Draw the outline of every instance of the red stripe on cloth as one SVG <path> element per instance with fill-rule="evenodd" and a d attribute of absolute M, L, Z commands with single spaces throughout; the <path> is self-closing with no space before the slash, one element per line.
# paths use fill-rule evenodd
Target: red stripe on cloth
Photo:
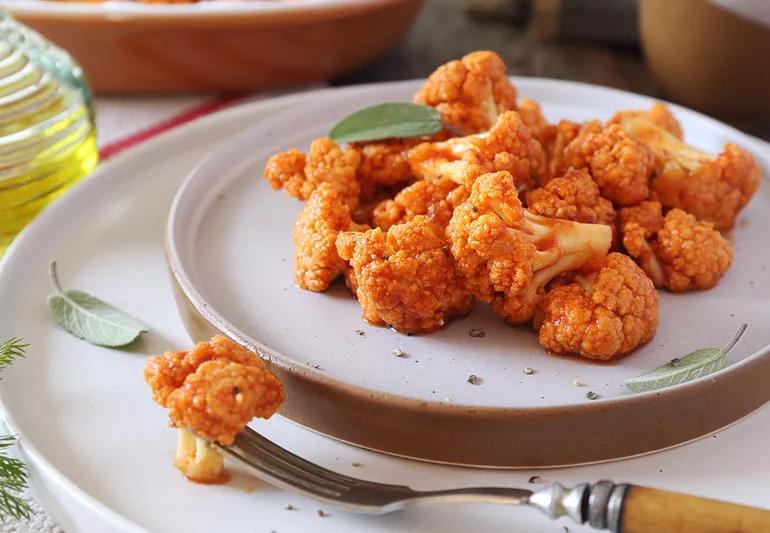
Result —
<path fill-rule="evenodd" d="M 244 98 L 244 95 L 233 95 L 222 97 L 199 104 L 177 115 L 171 117 L 157 124 L 126 137 L 110 143 L 100 148 L 100 160 L 104 161 L 124 150 L 149 139 L 157 135 L 181 125 L 201 117 L 215 112 L 231 105 L 236 102 Z"/>

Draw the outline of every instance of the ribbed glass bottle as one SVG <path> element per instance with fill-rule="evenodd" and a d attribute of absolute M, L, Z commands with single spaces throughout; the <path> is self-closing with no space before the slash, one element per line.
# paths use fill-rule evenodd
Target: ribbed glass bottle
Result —
<path fill-rule="evenodd" d="M 93 169 L 98 160 L 90 92 L 80 68 L 69 55 L 36 33 L 13 20 L 0 7 L 0 258 L 13 239 L 42 208 Z"/>

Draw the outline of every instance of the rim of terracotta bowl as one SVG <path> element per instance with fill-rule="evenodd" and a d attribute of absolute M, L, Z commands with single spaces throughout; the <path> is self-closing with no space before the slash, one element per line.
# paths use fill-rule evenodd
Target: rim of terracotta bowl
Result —
<path fill-rule="evenodd" d="M 188 22 L 245 21 L 271 23 L 311 23 L 399 5 L 419 3 L 423 0 L 282 0 L 270 1 L 248 0 L 214 0 L 192 3 L 174 4 L 137 2 L 130 0 L 109 0 L 102 2 L 81 2 L 38 0 L 19 0 L 6 3 L 3 7 L 13 16 L 29 20 L 60 20 L 64 22 L 108 22 L 118 24 L 183 21 Z"/>

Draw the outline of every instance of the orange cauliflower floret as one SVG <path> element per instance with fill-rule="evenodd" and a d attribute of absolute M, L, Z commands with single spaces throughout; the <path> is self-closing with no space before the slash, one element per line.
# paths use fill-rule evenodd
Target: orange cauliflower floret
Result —
<path fill-rule="evenodd" d="M 358 178 L 364 189 L 369 188 L 389 187 L 405 183 L 412 179 L 412 173 L 409 160 L 408 153 L 411 148 L 424 140 L 408 138 L 356 144 L 352 145 L 359 151 L 361 157 L 357 172 Z"/>
<path fill-rule="evenodd" d="M 563 170 L 570 167 L 587 170 L 599 187 L 603 196 L 621 205 L 633 205 L 648 198 L 650 193 L 649 184 L 655 161 L 654 153 L 647 145 L 633 138 L 620 125 L 614 124 L 598 130 L 593 122 L 590 127 L 584 126 L 578 135 L 565 148 L 560 165 Z"/>
<path fill-rule="evenodd" d="M 414 98 L 415 103 L 428 105 L 434 107 L 441 113 L 442 121 L 465 135 L 486 131 L 494 124 L 500 115 L 506 111 L 515 109 L 516 90 L 505 75 L 505 65 L 498 55 L 489 51 L 477 51 L 465 56 L 460 60 L 451 61 L 441 66 L 431 74 Z"/>
<path fill-rule="evenodd" d="M 643 202 L 638 206 L 621 210 L 621 227 L 624 245 L 629 255 L 637 261 L 657 286 L 662 286 L 676 292 L 698 289 L 708 289 L 714 287 L 730 266 L 733 254 L 731 245 L 710 223 L 696 220 L 694 216 L 675 208 L 662 217 L 660 202 Z"/>
<path fill-rule="evenodd" d="M 469 188 L 477 177 L 485 173 L 507 170 L 515 177 L 517 186 L 524 188 L 531 186 L 544 167 L 544 156 L 539 142 L 532 137 L 529 128 L 525 126 L 515 111 L 503 113 L 488 132 L 469 136 L 450 139 L 442 142 L 423 143 L 413 148 L 409 155 L 413 172 L 416 177 L 423 179 L 437 179 L 443 176 L 448 177 L 456 182 Z"/>
<path fill-rule="evenodd" d="M 462 276 L 456 271 L 452 257 L 449 251 L 443 227 L 432 222 L 427 216 L 417 216 L 408 222 L 392 226 L 387 232 L 377 228 L 361 233 L 341 233 L 337 240 L 339 255 L 349 261 L 353 270 L 353 290 L 362 306 L 364 319 L 375 325 L 386 325 L 402 333 L 425 333 L 442 327 L 449 319 L 469 312 L 473 298 L 466 292 Z"/>
<path fill-rule="evenodd" d="M 668 107 L 660 102 L 654 103 L 649 111 L 640 110 L 622 111 L 615 113 L 612 118 L 608 121 L 608 124 L 622 124 L 640 117 L 651 121 L 656 125 L 665 130 L 677 138 L 683 140 L 683 132 L 680 124 Z"/>
<path fill-rule="evenodd" d="M 541 142 L 545 153 L 545 169 L 540 179 L 540 185 L 546 184 L 551 179 L 561 174 L 565 170 L 563 162 L 566 147 L 579 135 L 581 131 L 586 132 L 592 129 L 598 130 L 600 127 L 597 122 L 591 121 L 583 125 L 567 120 L 560 120 L 559 122 L 548 127 Z"/>
<path fill-rule="evenodd" d="M 618 123 L 635 139 L 650 146 L 657 156 L 652 184 L 652 190 L 665 209 L 679 208 L 693 215 L 699 220 L 712 222 L 718 230 L 727 230 L 733 226 L 738 213 L 746 205 L 758 188 L 760 180 L 760 169 L 751 155 L 743 149 L 733 144 L 727 144 L 721 153 L 713 157 L 682 142 L 680 138 L 654 121 L 649 114 L 641 113 L 621 114 L 617 116 Z"/>
<path fill-rule="evenodd" d="M 548 291 L 539 306 L 543 316 L 539 326 L 539 342 L 549 351 L 556 354 L 575 353 L 590 359 L 609 360 L 628 353 L 648 341 L 654 336 L 658 323 L 658 294 L 652 282 L 640 268 L 627 256 L 617 253 L 613 253 L 588 263 L 576 277 L 576 283 L 557 286 Z"/>
<path fill-rule="evenodd" d="M 320 138 L 312 142 L 307 156 L 297 150 L 291 150 L 274 155 L 268 160 L 263 174 L 275 191 L 283 187 L 289 195 L 304 201 L 308 199 L 312 193 L 320 184 L 325 182 L 334 185 L 344 197 L 347 204 L 353 209 L 358 205 L 360 189 L 356 174 L 361 158 L 359 151 L 353 148 L 341 148 L 329 138 Z"/>
<path fill-rule="evenodd" d="M 570 169 L 562 176 L 549 181 L 544 187 L 528 192 L 526 196 L 528 209 L 537 214 L 548 217 L 587 223 L 614 224 L 615 211 L 611 202 L 600 195 L 599 188 L 590 176 L 585 171 Z"/>
<path fill-rule="evenodd" d="M 439 225 L 445 226 L 451 217 L 454 206 L 448 198 L 451 193 L 460 186 L 449 178 L 441 178 L 437 180 L 421 180 L 403 189 L 392 199 L 385 200 L 376 207 L 373 213 L 373 224 L 385 230 L 396 224 L 408 221 L 418 215 L 428 215 Z"/>
<path fill-rule="evenodd" d="M 492 305 L 495 311 L 511 323 L 522 323 L 531 320 L 538 300 L 542 295 L 544 286 L 558 274 L 580 268 L 588 261 L 606 254 L 611 244 L 613 230 L 607 225 L 587 224 L 542 217 L 524 209 L 519 199 L 513 178 L 506 171 L 481 176 L 473 185 L 469 198 L 456 208 L 446 231 L 452 241 L 451 249 L 459 269 L 465 275 L 469 289 L 477 298 Z"/>
<path fill-rule="evenodd" d="M 548 131 L 551 126 L 544 117 L 540 106 L 536 101 L 529 99 L 522 99 L 517 106 L 516 110 L 519 114 L 522 121 L 530 130 L 533 137 L 539 141 L 543 145 L 548 136 Z"/>
<path fill-rule="evenodd" d="M 541 145 L 544 152 L 545 165 L 542 173 L 539 178 L 539 183 L 543 185 L 567 169 L 562 163 L 565 149 L 581 132 L 586 135 L 590 132 L 596 132 L 602 129 L 601 124 L 597 121 L 590 121 L 582 125 L 568 120 L 562 120 L 554 124 L 549 124 L 543 115 L 539 104 L 532 100 L 524 99 L 519 102 L 517 110 L 524 124 L 530 128 L 532 135 Z"/>
<path fill-rule="evenodd" d="M 293 231 L 295 282 L 300 288 L 317 292 L 325 291 L 333 280 L 345 271 L 347 264 L 337 253 L 335 242 L 339 232 L 366 229 L 352 222 L 349 209 L 339 191 L 329 183 L 322 183 L 311 195 L 295 224 Z"/>
<path fill-rule="evenodd" d="M 144 371 L 145 380 L 151 386 L 154 400 L 169 410 L 171 425 L 181 429 L 175 464 L 191 481 L 216 482 L 224 480 L 223 460 L 207 441 L 212 441 L 228 446 L 253 417 L 269 418 L 277 410 L 284 398 L 283 385 L 266 367 L 265 363 L 256 355 L 220 334 L 208 341 L 199 343 L 191 350 L 184 352 L 167 352 L 162 355 L 152 357 L 147 361 Z"/>

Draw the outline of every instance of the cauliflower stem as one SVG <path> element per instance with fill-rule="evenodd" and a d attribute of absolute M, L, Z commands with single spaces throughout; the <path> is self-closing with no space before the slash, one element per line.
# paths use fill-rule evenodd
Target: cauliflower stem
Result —
<path fill-rule="evenodd" d="M 177 468 L 184 474 L 186 478 L 194 482 L 211 484 L 224 482 L 228 479 L 224 469 L 223 457 L 220 452 L 213 447 L 209 441 L 195 435 L 187 428 L 178 428 L 178 437 L 174 463 Z"/>
<path fill-rule="evenodd" d="M 535 246 L 535 250 L 532 261 L 532 266 L 535 273 L 528 292 L 536 292 L 557 275 L 579 268 L 593 258 L 606 254 L 611 242 L 612 233 L 608 225 L 596 224 L 584 224 L 544 217 L 533 213 L 528 210 L 519 211 L 511 206 L 495 200 L 490 203 L 493 210 L 508 227 L 508 231 L 521 233 L 525 241 Z"/>
<path fill-rule="evenodd" d="M 513 324 L 525 323 L 532 319 L 537 304 L 547 283 L 557 275 L 579 268 L 592 259 L 604 256 L 612 243 L 612 228 L 602 224 L 587 224 L 543 217 L 524 209 L 518 196 L 514 179 L 507 171 L 482 175 L 474 182 L 470 196 L 456 208 L 447 230 L 458 269 L 465 275 L 469 289 L 480 300 L 491 304 L 497 313 Z"/>

